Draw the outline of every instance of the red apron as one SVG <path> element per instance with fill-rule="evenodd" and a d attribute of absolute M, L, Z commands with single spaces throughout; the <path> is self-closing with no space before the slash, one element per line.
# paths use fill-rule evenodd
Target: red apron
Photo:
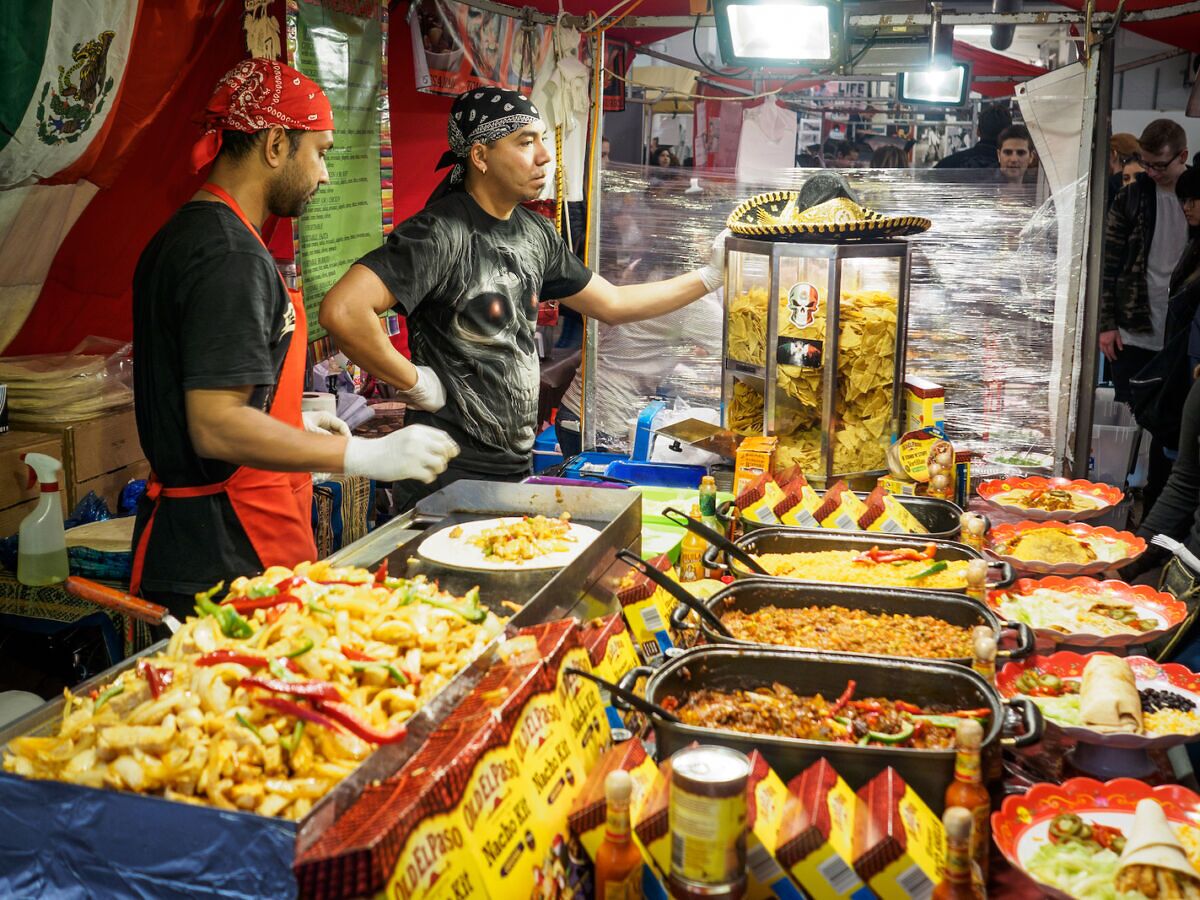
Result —
<path fill-rule="evenodd" d="M 225 493 L 263 568 L 275 565 L 292 567 L 301 562 L 315 560 L 317 553 L 311 525 L 312 483 L 310 473 L 272 472 L 241 466 L 223 483 L 185 487 L 164 487 L 152 472 L 148 480 L 147 497 L 155 504 L 135 550 L 130 590 L 133 595 L 139 595 L 146 553 L 159 503 L 164 498 L 191 498 Z M 275 389 L 269 416 L 295 428 L 303 428 L 301 406 L 306 362 L 307 330 L 305 311 L 300 291 L 291 290 L 279 275 L 291 300 L 295 318 L 295 328 Z M 216 184 L 206 183 L 201 189 L 223 200 L 265 249 L 265 242 L 233 198 Z"/>

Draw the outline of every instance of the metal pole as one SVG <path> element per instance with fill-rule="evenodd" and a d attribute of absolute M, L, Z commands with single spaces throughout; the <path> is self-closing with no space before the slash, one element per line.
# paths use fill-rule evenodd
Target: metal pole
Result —
<path fill-rule="evenodd" d="M 1114 73 L 1115 41 L 1111 35 L 1091 46 L 1091 65 L 1098 67 L 1094 81 L 1088 83 L 1095 86 L 1084 109 L 1084 130 L 1081 136 L 1081 158 L 1088 161 L 1089 178 L 1086 268 L 1086 281 L 1083 287 L 1078 377 L 1076 381 L 1075 422 L 1071 458 L 1064 462 L 1074 478 L 1086 477 L 1091 448 L 1098 363 L 1098 331 L 1108 155 L 1107 148 Z"/>
<path fill-rule="evenodd" d="M 587 215 L 586 245 L 584 262 L 594 271 L 598 271 L 600 252 L 601 192 L 600 187 L 601 170 L 599 146 L 602 138 L 603 116 L 603 72 L 605 61 L 604 31 L 597 31 L 593 39 L 592 54 L 593 72 L 590 120 L 591 142 L 589 146 L 586 205 Z M 598 330 L 598 321 L 591 317 L 583 317 L 582 389 L 580 423 L 582 449 L 590 450 L 596 447 L 595 419 L 591 414 L 595 404 Z"/>

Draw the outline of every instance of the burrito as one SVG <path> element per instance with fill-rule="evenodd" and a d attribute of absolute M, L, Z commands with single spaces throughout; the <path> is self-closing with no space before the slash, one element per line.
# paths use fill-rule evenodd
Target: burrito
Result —
<path fill-rule="evenodd" d="M 1141 733 L 1143 728 L 1142 709 L 1134 675 L 1128 663 L 1123 659 L 1108 655 L 1094 655 L 1084 668 L 1080 692 L 1080 709 L 1083 726 L 1104 733 Z"/>
<path fill-rule="evenodd" d="M 1200 875 L 1189 861 L 1160 804 L 1155 800 L 1147 798 L 1138 802 L 1133 825 L 1120 858 L 1114 885 L 1117 891 L 1137 892 L 1152 900 L 1200 900 Z"/>

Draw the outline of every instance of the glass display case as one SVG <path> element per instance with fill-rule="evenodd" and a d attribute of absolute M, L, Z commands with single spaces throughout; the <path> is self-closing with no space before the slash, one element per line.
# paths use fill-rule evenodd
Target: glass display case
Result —
<path fill-rule="evenodd" d="M 743 435 L 776 435 L 780 440 L 775 464 L 780 471 L 798 463 L 815 486 L 826 486 L 841 478 L 853 480 L 886 473 L 886 451 L 899 430 L 904 377 L 910 255 L 907 241 L 824 243 L 774 241 L 732 236 L 726 240 L 727 257 L 723 351 L 722 415 L 726 427 Z"/>

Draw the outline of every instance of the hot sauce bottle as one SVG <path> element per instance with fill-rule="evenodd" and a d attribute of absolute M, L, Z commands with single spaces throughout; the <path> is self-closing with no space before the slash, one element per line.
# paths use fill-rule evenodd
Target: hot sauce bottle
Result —
<path fill-rule="evenodd" d="M 963 719 L 958 726 L 956 741 L 956 756 L 954 781 L 947 789 L 945 796 L 945 807 L 961 807 L 970 815 L 973 826 L 969 841 L 969 857 L 972 868 L 976 870 L 978 883 L 986 883 L 988 855 L 990 847 L 990 796 L 982 780 L 981 748 L 983 737 L 983 726 L 975 719 Z"/>
<path fill-rule="evenodd" d="M 947 808 L 943 816 L 946 839 L 946 853 L 942 879 L 933 891 L 931 900 L 980 900 L 986 896 L 982 888 L 974 883 L 970 860 L 970 846 L 972 831 L 972 817 L 969 811 L 961 807 L 952 806 Z"/>
<path fill-rule="evenodd" d="M 632 782 L 629 772 L 617 768 L 606 777 L 605 784 L 607 815 L 606 833 L 595 857 L 595 883 L 597 900 L 639 900 L 643 897 L 642 884 L 642 854 L 631 838 L 630 805 Z"/>

